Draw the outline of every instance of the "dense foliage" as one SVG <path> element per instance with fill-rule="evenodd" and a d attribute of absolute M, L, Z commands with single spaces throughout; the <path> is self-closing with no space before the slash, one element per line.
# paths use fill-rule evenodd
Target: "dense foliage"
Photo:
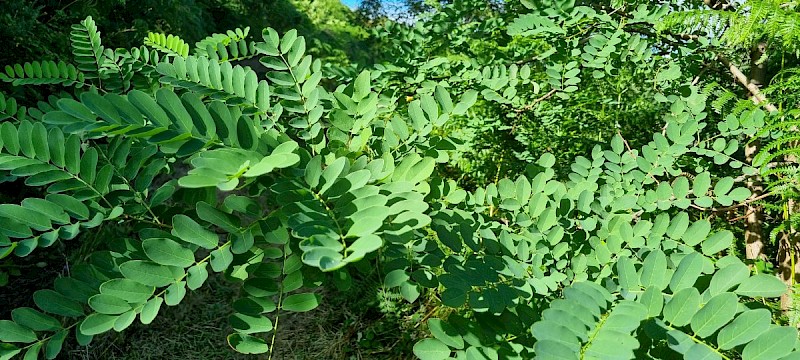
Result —
<path fill-rule="evenodd" d="M 359 60 L 366 56 L 357 45 L 366 34 L 356 21 L 356 16 L 337 0 L 136 0 L 78 1 L 52 0 L 5 0 L 0 11 L 0 37 L 6 40 L 6 49 L 0 56 L 0 64 L 6 65 L 18 62 L 22 59 L 68 60 L 70 52 L 70 26 L 91 15 L 103 32 L 104 40 L 118 47 L 129 48 L 139 46 L 150 31 L 178 35 L 188 43 L 193 45 L 213 33 L 224 33 L 229 29 L 249 27 L 258 34 L 263 28 L 271 27 L 283 32 L 294 29 L 314 43 L 314 55 L 336 63 L 346 62 L 348 58 Z"/>
<path fill-rule="evenodd" d="M 753 0 L 736 9 L 732 3 L 573 2 L 459 0 L 429 3 L 415 26 L 374 18 L 371 66 L 324 63 L 307 53 L 314 47 L 294 29 L 282 33 L 267 27 L 255 37 L 247 26 L 193 41 L 161 33 L 149 33 L 139 47 L 107 48 L 92 16 L 71 27 L 70 60 L 25 62 L 6 66 L 0 80 L 33 94 L 30 99 L 0 96 L 0 167 L 6 183 L 29 187 L 32 193 L 0 205 L 0 260 L 49 251 L 55 243 L 79 241 L 109 225 L 124 234 L 94 244 L 83 262 L 32 295 L 36 307 L 16 307 L 0 325 L 0 358 L 56 358 L 69 337 L 84 346 L 101 334 L 152 322 L 163 306 L 179 306 L 187 293 L 205 285 L 210 273 L 219 273 L 240 289 L 240 298 L 231 303 L 229 346 L 243 354 L 271 353 L 287 313 L 313 311 L 323 299 L 316 290 L 327 283 L 348 292 L 357 276 L 379 269 L 385 286 L 409 302 L 432 299 L 413 354 L 422 359 L 589 359 L 636 358 L 781 359 L 800 355 L 793 298 L 796 257 L 797 99 L 790 90 L 797 85 L 795 34 L 783 24 L 796 18 L 797 4 Z M 257 58 L 261 71 L 240 61 Z M 759 236 L 771 231 L 775 247 Z"/>

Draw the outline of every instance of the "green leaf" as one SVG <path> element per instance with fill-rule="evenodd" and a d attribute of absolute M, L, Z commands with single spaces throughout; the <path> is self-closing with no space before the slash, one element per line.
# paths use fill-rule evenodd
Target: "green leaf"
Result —
<path fill-rule="evenodd" d="M 332 186 L 336 179 L 340 176 L 344 169 L 347 164 L 347 158 L 341 157 L 335 160 L 322 171 L 321 177 L 324 182 L 320 188 L 318 192 L 323 193 Z"/>
<path fill-rule="evenodd" d="M 239 225 L 235 223 L 233 218 L 230 215 L 223 212 L 204 202 L 198 202 L 196 210 L 199 218 L 217 226 L 231 233 L 236 233 L 240 231 Z M 218 240 L 215 240 L 215 247 L 216 245 Z M 198 224 L 197 228 L 202 229 Z"/>
<path fill-rule="evenodd" d="M 286 54 L 291 48 L 294 43 L 297 39 L 297 30 L 292 29 L 286 32 L 280 42 L 280 50 L 282 54 Z"/>
<path fill-rule="evenodd" d="M 694 246 L 698 244 L 705 239 L 709 232 L 711 228 L 710 222 L 705 219 L 700 219 L 702 220 L 695 221 L 686 231 L 683 235 L 682 238 L 685 243 L 690 246 Z"/>
<path fill-rule="evenodd" d="M 671 300 L 665 305 L 663 310 L 664 320 L 677 327 L 683 326 L 689 323 L 700 307 L 701 301 L 701 296 L 698 290 L 692 286 L 678 291 L 674 294 Z"/>
<path fill-rule="evenodd" d="M 155 125 L 161 127 L 169 127 L 170 123 L 171 123 L 167 115 L 161 107 L 156 102 L 152 97 L 141 91 L 137 90 L 133 90 L 127 94 L 128 101 L 133 105 Z"/>
<path fill-rule="evenodd" d="M 478 91 L 474 90 L 467 90 L 453 109 L 452 112 L 453 115 L 464 115 L 470 107 L 474 105 L 477 100 Z"/>
<path fill-rule="evenodd" d="M 84 315 L 83 310 L 80 304 L 68 298 L 63 295 L 52 290 L 39 290 L 34 293 L 33 297 L 35 302 L 38 307 L 46 312 L 67 317 L 78 317 Z"/>
<path fill-rule="evenodd" d="M 68 334 L 68 330 L 63 330 L 55 333 L 45 345 L 45 355 L 46 359 L 50 360 L 55 359 L 62 349 L 63 344 Z"/>
<path fill-rule="evenodd" d="M 35 331 L 53 331 L 61 329 L 62 327 L 61 323 L 56 319 L 50 316 L 28 307 L 21 307 L 23 308 L 18 308 L 11 311 L 11 316 L 13 321 L 22 326 Z"/>
<path fill-rule="evenodd" d="M 70 214 L 75 218 L 79 220 L 85 220 L 89 219 L 90 213 L 88 208 L 80 201 L 72 197 L 66 195 L 60 194 L 50 194 L 45 197 L 46 200 L 57 204 Z"/>
<path fill-rule="evenodd" d="M 188 188 L 196 188 L 211 187 L 216 186 L 225 181 L 223 179 L 204 175 L 196 174 L 192 174 L 185 176 L 178 179 L 178 183 L 181 187 Z"/>
<path fill-rule="evenodd" d="M 733 319 L 737 311 L 738 299 L 736 295 L 730 292 L 726 292 L 715 296 L 710 300 L 692 317 L 691 324 L 691 328 L 697 336 L 704 338 L 709 336 Z"/>
<path fill-rule="evenodd" d="M 117 320 L 118 316 L 114 315 L 100 314 L 91 314 L 83 320 L 80 325 L 80 330 L 83 334 L 88 335 L 95 335 L 103 333 L 108 331 L 112 329 L 116 320 Z"/>
<path fill-rule="evenodd" d="M 732 243 L 733 239 L 733 233 L 728 230 L 724 230 L 713 234 L 707 239 L 702 243 L 702 250 L 703 254 L 710 256 L 730 247 Z"/>
<path fill-rule="evenodd" d="M 269 347 L 264 339 L 243 334 L 236 333 L 228 335 L 227 339 L 229 346 L 239 353 L 248 354 L 259 354 L 269 352 Z"/>
<path fill-rule="evenodd" d="M 169 306 L 174 306 L 178 304 L 182 301 L 186 294 L 185 281 L 181 281 L 172 284 L 167 288 L 164 297 L 164 303 Z"/>
<path fill-rule="evenodd" d="M 296 164 L 300 161 L 300 157 L 296 154 L 292 153 L 279 153 L 277 154 L 273 154 L 263 158 L 261 161 L 250 167 L 251 168 L 242 175 L 245 177 L 255 177 L 272 172 L 275 169 L 286 168 Z"/>
<path fill-rule="evenodd" d="M 667 270 L 667 261 L 666 256 L 663 251 L 659 250 L 651 251 L 645 259 L 641 271 L 640 280 L 642 285 L 646 288 L 652 286 L 656 286 L 659 290 L 663 290 L 669 282 Z"/>
<path fill-rule="evenodd" d="M 21 349 L 9 343 L 0 343 L 0 360 L 10 360 L 16 355 L 21 352 Z"/>
<path fill-rule="evenodd" d="M 273 311 L 278 307 L 270 298 L 248 297 L 237 299 L 232 305 L 233 309 L 241 313 L 252 315 L 259 315 L 263 313 L 268 313 Z"/>
<path fill-rule="evenodd" d="M 75 335 L 76 341 L 79 345 L 83 346 L 87 346 L 93 340 L 94 336 L 86 334 L 81 331 L 80 326 L 76 326 L 75 329 Z"/>
<path fill-rule="evenodd" d="M 137 260 L 132 260 L 124 263 L 119 266 L 120 272 L 128 279 L 147 285 L 158 287 L 166 286 L 174 282 L 176 278 L 173 271 L 167 266 L 157 264 L 149 261 Z"/>
<path fill-rule="evenodd" d="M 400 293 L 403 298 L 410 303 L 414 302 L 421 294 L 418 286 L 412 283 L 407 282 L 400 285 Z"/>
<path fill-rule="evenodd" d="M 735 293 L 742 296 L 755 297 L 778 297 L 784 294 L 787 290 L 787 285 L 774 276 L 766 274 L 757 274 L 741 282 L 735 291 Z"/>
<path fill-rule="evenodd" d="M 154 294 L 155 287 L 142 284 L 129 279 L 121 278 L 117 279 L 113 279 L 105 282 L 100 286 L 100 293 L 113 296 L 131 303 L 140 303 L 145 302 Z"/>
<path fill-rule="evenodd" d="M 616 265 L 617 270 L 619 279 L 620 286 L 625 289 L 634 290 L 639 289 L 639 276 L 632 261 L 627 257 L 621 257 L 618 261 Z"/>
<path fill-rule="evenodd" d="M 546 168 L 550 168 L 554 165 L 556 160 L 555 156 L 549 153 L 545 153 L 540 156 L 540 157 L 537 163 L 538 165 L 543 167 Z"/>
<path fill-rule="evenodd" d="M 658 72 L 655 80 L 657 82 L 665 82 L 675 80 L 681 77 L 681 70 L 679 66 L 675 64 L 671 64 L 667 69 L 662 71 Z"/>
<path fill-rule="evenodd" d="M 446 322 L 436 318 L 432 318 L 427 321 L 428 328 L 432 335 L 437 339 L 448 346 L 457 349 L 463 349 L 464 345 L 464 341 L 462 337 L 459 333 L 453 326 Z"/>
<path fill-rule="evenodd" d="M 729 290 L 733 287 L 739 284 L 750 276 L 750 269 L 740 261 L 736 261 L 729 264 L 716 272 L 712 278 L 708 290 L 710 295 L 715 295 Z"/>
<path fill-rule="evenodd" d="M 68 136 L 65 144 L 65 151 L 64 155 L 65 161 L 65 166 L 66 170 L 73 174 L 78 174 L 80 167 L 80 156 L 81 140 L 77 135 L 73 134 Z"/>
<path fill-rule="evenodd" d="M 249 334 L 272 331 L 273 327 L 272 321 L 267 317 L 258 315 L 254 316 L 236 313 L 229 316 L 229 321 L 233 329 L 242 334 Z"/>
<path fill-rule="evenodd" d="M 688 228 L 689 224 L 689 218 L 687 213 L 681 212 L 676 215 L 671 221 L 669 226 L 667 230 L 667 234 L 670 238 L 674 239 L 678 239 L 682 237 L 685 232 Z"/>
<path fill-rule="evenodd" d="M 429 178 L 433 172 L 436 164 L 435 159 L 428 157 L 424 158 L 418 163 L 414 165 L 409 169 L 405 180 L 415 184 L 423 181 Z"/>
<path fill-rule="evenodd" d="M 717 184 L 714 187 L 714 195 L 718 197 L 726 195 L 731 189 L 734 184 L 734 179 L 730 177 L 725 177 L 718 180 Z"/>
<path fill-rule="evenodd" d="M 790 353 L 795 346 L 798 335 L 797 328 L 783 326 L 770 329 L 760 335 L 742 350 L 742 360 L 769 360 L 778 359 Z"/>
<path fill-rule="evenodd" d="M 180 214 L 173 216 L 173 227 L 172 234 L 185 241 L 202 247 L 208 249 L 213 249 L 217 246 L 219 239 L 217 235 L 201 226 L 191 218 L 185 215 Z M 199 202 L 198 207 L 199 209 L 199 204 L 205 204 Z"/>
<path fill-rule="evenodd" d="M 703 256 L 696 252 L 692 252 L 684 257 L 680 262 L 670 282 L 670 288 L 674 293 L 685 288 L 693 286 L 696 281 L 701 274 L 703 267 Z"/>
<path fill-rule="evenodd" d="M 576 351 L 572 349 L 562 342 L 554 340 L 540 340 L 535 343 L 535 350 L 536 354 L 546 359 L 563 360 L 570 360 L 579 359 Z"/>
<path fill-rule="evenodd" d="M 90 297 L 98 293 L 96 287 L 69 277 L 58 277 L 54 282 L 54 287 L 57 292 L 69 298 L 77 301 L 81 303 L 86 303 Z"/>
<path fill-rule="evenodd" d="M 206 268 L 208 263 L 201 263 L 203 264 L 198 264 L 188 269 L 187 282 L 187 287 L 191 290 L 195 290 L 199 288 L 204 284 L 208 277 L 208 272 Z"/>
<path fill-rule="evenodd" d="M 453 110 L 454 106 L 451 99 L 450 95 L 444 87 L 440 85 L 436 85 L 434 95 L 437 102 L 441 107 L 444 113 L 449 113 Z"/>
<path fill-rule="evenodd" d="M 31 345 L 26 352 L 22 360 L 37 360 L 39 357 L 39 353 L 43 344 L 44 343 L 38 342 Z"/>
<path fill-rule="evenodd" d="M 403 283 L 409 280 L 410 277 L 406 274 L 405 270 L 401 269 L 397 269 L 392 271 L 387 274 L 384 280 L 384 286 L 389 288 L 398 287 Z"/>
<path fill-rule="evenodd" d="M 708 345 L 696 343 L 690 346 L 688 350 L 684 355 L 684 359 L 711 360 L 721 360 L 722 358 L 718 353 L 711 349 Z"/>
<path fill-rule="evenodd" d="M 645 306 L 647 310 L 647 317 L 658 317 L 661 313 L 664 301 L 661 291 L 657 287 L 651 286 L 646 289 L 641 295 L 638 301 Z"/>
<path fill-rule="evenodd" d="M 131 310 L 131 306 L 124 300 L 110 295 L 102 294 L 92 296 L 89 300 L 89 306 L 97 312 L 102 314 L 117 315 L 125 312 Z"/>
<path fill-rule="evenodd" d="M 92 147 L 85 151 L 80 163 L 80 176 L 86 183 L 90 184 L 94 184 L 97 169 L 98 157 L 98 153 L 96 149 Z"/>
<path fill-rule="evenodd" d="M 130 326 L 136 318 L 137 312 L 133 309 L 120 315 L 115 321 L 113 327 L 114 331 L 120 332 L 124 330 Z"/>
<path fill-rule="evenodd" d="M 69 223 L 69 216 L 65 212 L 63 208 L 57 204 L 44 199 L 36 198 L 27 198 L 22 201 L 21 205 L 26 208 L 36 211 L 45 215 L 55 222 L 62 224 Z"/>
<path fill-rule="evenodd" d="M 315 156 L 308 162 L 304 171 L 304 178 L 307 184 L 312 188 L 316 188 L 318 184 L 323 171 L 322 166 L 322 156 Z"/>
<path fill-rule="evenodd" d="M 225 270 L 229 267 L 233 260 L 233 254 L 232 254 L 229 246 L 225 246 L 211 252 L 211 258 L 210 263 L 213 271 L 217 272 L 221 272 Z"/>
<path fill-rule="evenodd" d="M 746 311 L 737 316 L 732 322 L 720 330 L 717 336 L 717 343 L 721 349 L 726 350 L 732 349 L 736 346 L 747 343 L 754 339 L 769 329 L 772 320 L 770 311 L 766 309 L 755 309 Z"/>
<path fill-rule="evenodd" d="M 383 245 L 383 241 L 379 236 L 372 234 L 360 237 L 347 248 L 347 251 L 354 255 L 347 256 L 346 261 L 352 261 L 356 260 L 349 257 L 355 255 L 357 257 L 363 258 L 364 255 L 372 252 L 378 249 Z"/>
<path fill-rule="evenodd" d="M 451 352 L 448 346 L 436 339 L 432 339 L 424 339 L 416 343 L 413 348 L 413 352 L 420 360 L 441 360 L 449 358 Z"/>
<path fill-rule="evenodd" d="M 156 91 L 156 98 L 159 105 L 166 110 L 167 115 L 170 119 L 170 122 L 175 126 L 187 132 L 194 128 L 191 116 L 190 115 L 182 104 L 180 98 L 172 91 L 166 88 L 161 88 Z"/>
<path fill-rule="evenodd" d="M 370 81 L 370 73 L 368 70 L 364 70 L 357 76 L 354 82 L 354 90 L 353 97 L 356 99 L 362 99 L 368 95 L 371 90 Z"/>
<path fill-rule="evenodd" d="M 143 307 L 140 314 L 140 319 L 141 323 L 146 325 L 151 323 L 155 318 L 159 312 L 160 308 L 164 301 L 161 297 L 155 297 L 148 301 Z"/>
<path fill-rule="evenodd" d="M 151 238 L 143 241 L 142 246 L 146 255 L 155 262 L 162 265 L 168 265 L 182 267 L 189 267 L 195 263 L 194 253 L 189 249 L 184 247 L 175 241 L 165 238 Z"/>
<path fill-rule="evenodd" d="M 27 225 L 36 230 L 43 231 L 50 230 L 52 227 L 50 220 L 46 215 L 14 204 L 0 204 L 0 216 L 8 218 Z"/>
<path fill-rule="evenodd" d="M 740 202 L 744 201 L 751 196 L 751 191 L 748 189 L 744 187 L 740 187 L 732 190 L 728 193 L 728 196 L 735 202 Z"/>
<path fill-rule="evenodd" d="M 0 320 L 0 341 L 7 342 L 29 343 L 37 341 L 38 339 L 36 335 L 33 331 L 14 322 L 7 320 Z"/>
<path fill-rule="evenodd" d="M 703 172 L 696 175 L 693 184 L 693 193 L 695 197 L 700 197 L 706 195 L 711 183 L 710 172 Z"/>
<path fill-rule="evenodd" d="M 316 294 L 310 293 L 304 293 L 300 294 L 294 294 L 289 296 L 285 298 L 281 304 L 282 310 L 297 312 L 304 312 L 312 310 L 316 308 L 319 304 L 320 296 Z"/>

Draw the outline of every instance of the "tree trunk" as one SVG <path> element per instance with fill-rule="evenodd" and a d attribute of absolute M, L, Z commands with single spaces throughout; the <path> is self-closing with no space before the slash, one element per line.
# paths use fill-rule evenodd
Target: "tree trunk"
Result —
<path fill-rule="evenodd" d="M 764 220 L 764 216 L 762 208 L 755 204 L 748 204 L 745 210 L 747 215 L 744 220 L 745 224 L 745 229 L 744 233 L 746 258 L 750 260 L 764 259 L 764 236 L 762 226 Z M 763 191 L 763 187 L 758 175 L 748 176 L 745 182 L 746 187 L 750 190 L 754 197 L 762 196 Z M 744 150 L 746 161 L 751 164 L 755 155 L 758 153 L 760 146 L 759 142 L 755 141 L 746 145 Z"/>
<path fill-rule="evenodd" d="M 745 240 L 746 258 L 750 260 L 757 260 L 765 257 L 763 251 L 764 246 L 763 231 L 762 226 L 764 219 L 763 209 L 756 205 L 751 204 L 746 207 L 745 230 L 744 234 Z M 756 89 L 766 81 L 766 61 L 756 64 L 766 51 L 766 44 L 760 42 L 751 52 L 751 68 L 748 84 L 744 84 L 749 88 L 754 85 Z M 746 185 L 751 192 L 756 197 L 762 195 L 763 187 L 760 177 L 757 174 L 746 178 Z M 755 156 L 760 150 L 760 141 L 753 141 L 745 146 L 744 152 L 747 163 L 751 165 Z M 758 102 L 763 101 L 755 93 L 753 96 L 754 100 Z"/>
<path fill-rule="evenodd" d="M 779 278 L 789 287 L 789 291 L 781 296 L 781 309 L 785 312 L 791 310 L 793 306 L 793 287 L 795 283 L 795 275 L 800 271 L 800 265 L 796 259 L 799 252 L 797 234 L 789 223 L 780 236 L 777 257 Z M 758 208 L 752 215 L 748 216 L 747 227 L 745 234 L 748 260 L 753 251 L 757 257 L 763 248 L 763 233 L 755 234 L 748 234 L 750 227 L 761 232 L 761 225 L 763 221 L 763 214 Z M 762 43 L 756 45 L 751 52 L 751 65 L 750 84 L 759 87 L 767 81 L 766 61 L 760 61 L 766 52 L 766 43 Z M 788 221 L 790 216 L 800 210 L 800 206 L 795 199 L 788 199 L 784 213 L 784 220 Z M 764 191 L 759 179 L 754 179 L 751 190 Z M 798 159 L 793 155 L 786 155 L 783 160 L 788 163 L 797 163 Z M 751 154 L 755 155 L 759 150 L 758 143 L 754 141 Z M 768 111 L 778 111 L 772 104 Z M 754 95 L 754 101 L 758 102 L 766 99 L 759 99 Z M 746 155 L 751 146 L 745 148 Z"/>

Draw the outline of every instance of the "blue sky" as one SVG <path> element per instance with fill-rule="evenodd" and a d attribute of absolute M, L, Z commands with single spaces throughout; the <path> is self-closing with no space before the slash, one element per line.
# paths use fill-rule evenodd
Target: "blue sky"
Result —
<path fill-rule="evenodd" d="M 341 0 L 342 2 L 343 3 L 351 8 L 353 8 L 357 7 L 360 2 L 360 0 Z"/>

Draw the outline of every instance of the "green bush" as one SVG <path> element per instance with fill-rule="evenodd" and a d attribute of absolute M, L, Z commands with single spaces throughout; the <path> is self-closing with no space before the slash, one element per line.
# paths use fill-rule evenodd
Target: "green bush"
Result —
<path fill-rule="evenodd" d="M 764 300 L 784 295 L 788 287 L 772 274 L 756 273 L 730 252 L 735 240 L 732 231 L 713 228 L 708 218 L 688 210 L 724 207 L 749 201 L 752 193 L 733 176 L 712 175 L 711 166 L 752 175 L 758 170 L 732 157 L 739 148 L 738 136 L 754 135 L 764 122 L 765 112 L 754 108 L 729 117 L 724 126 L 708 127 L 707 96 L 693 84 L 657 97 L 665 126 L 638 149 L 617 133 L 606 146 L 595 145 L 587 157 L 577 156 L 564 180 L 555 175 L 556 156 L 533 152 L 524 172 L 468 191 L 436 170 L 468 150 L 448 128 L 455 121 L 473 121 L 478 100 L 522 103 L 536 94 L 496 96 L 478 82 L 461 87 L 442 81 L 422 82 L 410 100 L 384 68 L 360 72 L 330 88 L 323 87 L 323 64 L 306 54 L 307 42 L 293 30 L 282 35 L 267 28 L 259 41 L 246 41 L 246 29 L 210 36 L 195 50 L 177 37 L 151 34 L 142 47 L 114 50 L 104 47 L 92 18 L 85 19 L 71 31 L 73 62 L 31 62 L 7 67 L 0 79 L 18 86 L 56 86 L 70 90 L 27 107 L 4 97 L 0 103 L 0 170 L 42 194 L 0 206 L 0 257 L 26 256 L 61 241 L 75 241 L 105 224 L 130 229 L 126 236 L 107 238 L 67 275 L 32 296 L 37 308 L 14 308 L 10 320 L 0 320 L 0 357 L 56 358 L 68 336 L 85 346 L 98 334 L 126 329 L 135 321 L 150 324 L 164 305 L 178 307 L 187 292 L 203 286 L 211 272 L 219 273 L 240 288 L 241 297 L 231 303 L 229 346 L 243 354 L 267 353 L 277 346 L 275 339 L 285 313 L 313 311 L 323 299 L 315 289 L 328 282 L 347 292 L 355 274 L 378 266 L 385 275 L 384 285 L 412 303 L 424 295 L 436 299 L 442 309 L 424 323 L 432 337 L 419 340 L 412 350 L 420 359 L 637 358 L 716 358 L 773 359 L 796 355 L 797 329 L 779 325 Z M 612 21 L 593 10 L 567 2 L 521 16 L 515 30 L 520 37 L 553 19 L 596 17 L 602 23 Z M 597 51 L 582 63 L 545 72 L 556 91 L 566 97 L 579 82 L 573 69 L 614 75 L 615 66 L 603 67 L 608 50 Z M 243 55 L 256 56 L 268 70 L 262 79 L 249 67 L 230 63 Z M 654 79 L 656 84 L 678 80 L 681 70 L 670 67 Z M 656 22 L 661 10 L 643 11 L 640 21 Z M 590 42 L 597 50 L 618 40 Z M 648 53 L 650 48 L 636 46 L 631 52 Z"/>

